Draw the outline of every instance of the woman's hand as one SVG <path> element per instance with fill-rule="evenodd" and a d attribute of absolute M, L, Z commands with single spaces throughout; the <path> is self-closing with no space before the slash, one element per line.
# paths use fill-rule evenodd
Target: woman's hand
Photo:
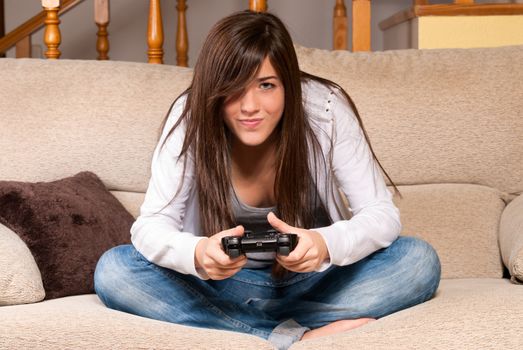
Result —
<path fill-rule="evenodd" d="M 309 272 L 314 271 L 321 266 L 324 261 L 329 258 L 328 250 L 325 242 L 322 236 L 318 232 L 299 228 L 293 227 L 276 217 L 274 213 L 270 212 L 267 217 L 269 222 L 273 228 L 282 233 L 294 233 L 298 235 L 299 239 L 296 248 L 287 256 L 277 255 L 276 258 L 279 263 L 288 270 L 296 272 Z"/>
<path fill-rule="evenodd" d="M 233 259 L 232 259 L 226 254 L 222 248 L 221 241 L 222 237 L 229 236 L 242 236 L 244 233 L 244 229 L 241 225 L 231 229 L 222 231 L 208 238 L 202 239 L 197 243 L 195 251 L 195 264 L 197 269 L 202 269 L 212 280 L 221 280 L 232 276 L 241 270 L 247 261 L 245 254 Z"/>

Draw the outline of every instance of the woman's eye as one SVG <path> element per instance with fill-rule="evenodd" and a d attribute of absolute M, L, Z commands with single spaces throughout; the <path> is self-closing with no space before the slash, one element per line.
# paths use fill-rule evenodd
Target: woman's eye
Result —
<path fill-rule="evenodd" d="M 265 82 L 264 82 L 260 84 L 260 88 L 263 90 L 267 90 L 273 88 L 275 85 L 271 83 Z"/>

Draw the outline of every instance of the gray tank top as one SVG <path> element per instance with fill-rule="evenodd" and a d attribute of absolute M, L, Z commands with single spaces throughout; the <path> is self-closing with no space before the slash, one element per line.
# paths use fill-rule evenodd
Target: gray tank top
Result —
<path fill-rule="evenodd" d="M 267 220 L 267 215 L 271 211 L 278 215 L 276 207 L 260 208 L 250 206 L 240 201 L 235 192 L 232 188 L 232 201 L 233 211 L 237 225 L 243 225 L 246 230 L 249 230 L 255 233 L 262 232 L 273 229 Z M 256 252 L 254 253 L 246 253 L 248 260 L 244 267 L 247 268 L 258 269 L 265 268 L 272 265 L 275 259 L 275 252 Z M 314 209 L 314 223 L 313 227 L 322 227 L 330 225 L 331 221 L 328 214 L 321 203 Z"/>

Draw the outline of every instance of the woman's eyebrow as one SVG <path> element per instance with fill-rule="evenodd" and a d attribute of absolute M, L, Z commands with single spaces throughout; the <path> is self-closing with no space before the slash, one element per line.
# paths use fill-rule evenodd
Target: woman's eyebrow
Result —
<path fill-rule="evenodd" d="M 278 81 L 278 77 L 276 76 L 268 76 L 264 77 L 260 77 L 256 79 L 256 80 L 260 82 L 271 79 L 277 79 Z"/>

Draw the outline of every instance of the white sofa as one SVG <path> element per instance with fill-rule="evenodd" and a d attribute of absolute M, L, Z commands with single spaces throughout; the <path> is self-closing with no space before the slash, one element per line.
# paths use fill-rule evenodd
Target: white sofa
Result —
<path fill-rule="evenodd" d="M 391 315 L 357 329 L 337 335 L 295 343 L 291 349 L 522 349 L 523 342 L 523 250 L 523 46 L 479 49 L 413 50 L 365 53 L 333 52 L 297 47 L 301 69 L 339 82 L 348 92 L 357 104 L 377 156 L 403 194 L 403 199 L 394 197 L 402 215 L 403 235 L 421 236 L 436 248 L 442 263 L 442 280 L 434 298 L 427 302 Z M 161 122 L 173 100 L 190 82 L 192 71 L 184 68 L 136 63 L 65 60 L 0 59 L 0 179 L 30 182 L 57 180 L 87 170 L 95 172 L 132 215 L 137 216 L 148 183 L 150 162 Z M 0 306 L 0 349 L 36 348 L 41 349 L 147 348 L 272 349 L 271 344 L 260 338 L 244 334 L 187 327 L 148 319 L 107 309 L 94 293 L 41 301 L 44 296 L 38 268 L 25 245 L 12 230 L 0 225 Z"/>

